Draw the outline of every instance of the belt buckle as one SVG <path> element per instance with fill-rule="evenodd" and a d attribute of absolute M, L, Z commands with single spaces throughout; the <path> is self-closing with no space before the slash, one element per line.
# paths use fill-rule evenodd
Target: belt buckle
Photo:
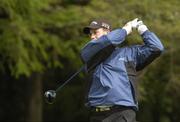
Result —
<path fill-rule="evenodd" d="M 95 110 L 97 112 L 101 112 L 110 110 L 110 107 L 108 106 L 97 106 Z"/>

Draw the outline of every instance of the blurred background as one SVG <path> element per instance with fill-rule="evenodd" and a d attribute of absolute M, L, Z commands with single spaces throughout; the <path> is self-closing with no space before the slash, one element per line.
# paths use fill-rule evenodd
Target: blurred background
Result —
<path fill-rule="evenodd" d="M 103 18 L 108 19 L 114 29 L 121 27 L 128 21 L 138 17 L 143 20 L 150 30 L 156 33 L 161 40 L 165 47 L 165 51 L 163 55 L 141 72 L 139 74 L 139 106 L 140 110 L 137 114 L 137 120 L 141 122 L 178 122 L 180 119 L 180 69 L 180 9 L 180 1 L 178 0 L 116 0 L 0 0 L 0 121 L 45 122 L 51 121 L 64 122 L 88 121 L 88 110 L 84 106 L 84 93 L 86 81 L 85 74 L 81 73 L 58 93 L 54 104 L 47 104 L 44 99 L 44 93 L 46 90 L 53 89 L 60 85 L 81 67 L 82 63 L 79 56 L 81 48 L 90 40 L 87 36 L 82 33 L 82 28 L 94 19 Z M 127 37 L 124 45 L 141 44 L 142 40 L 137 32 L 133 32 L 130 36 Z"/>

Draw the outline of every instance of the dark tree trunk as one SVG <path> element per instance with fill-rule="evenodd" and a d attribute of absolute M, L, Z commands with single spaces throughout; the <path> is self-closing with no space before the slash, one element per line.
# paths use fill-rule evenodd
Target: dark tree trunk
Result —
<path fill-rule="evenodd" d="M 28 116 L 28 121 L 33 122 L 42 122 L 42 80 L 41 82 L 42 78 L 40 74 L 33 74 L 30 79 L 30 86 L 31 84 L 30 88 L 32 89 L 29 89 L 30 94 L 29 99 L 29 107 L 28 105 L 29 109 Z"/>

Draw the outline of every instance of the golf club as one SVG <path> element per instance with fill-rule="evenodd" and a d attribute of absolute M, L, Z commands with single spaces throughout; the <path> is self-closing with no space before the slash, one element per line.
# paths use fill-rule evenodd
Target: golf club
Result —
<path fill-rule="evenodd" d="M 61 85 L 59 86 L 54 90 L 50 90 L 46 91 L 44 95 L 47 103 L 52 104 L 54 101 L 56 97 L 57 92 L 59 91 L 69 82 L 83 70 L 84 70 L 85 66 L 83 66 L 76 72 L 68 79 Z"/>
<path fill-rule="evenodd" d="M 107 45 L 109 46 L 105 46 L 107 47 L 101 50 L 97 53 L 88 61 L 76 72 L 67 80 L 61 85 L 56 88 L 56 90 L 50 90 L 46 91 L 44 95 L 47 102 L 47 103 L 52 104 L 54 101 L 56 97 L 57 92 L 59 91 L 69 82 L 77 75 L 82 71 L 84 70 L 85 72 L 89 73 L 91 71 L 99 64 L 104 60 L 114 51 L 115 47 L 116 46 L 111 45 Z"/>

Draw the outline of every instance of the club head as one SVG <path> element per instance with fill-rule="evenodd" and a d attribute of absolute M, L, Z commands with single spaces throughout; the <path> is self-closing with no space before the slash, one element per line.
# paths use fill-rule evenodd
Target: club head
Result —
<path fill-rule="evenodd" d="M 54 90 L 49 90 L 47 91 L 46 91 L 44 95 L 47 103 L 52 104 L 54 101 L 56 97 L 56 91 Z"/>

